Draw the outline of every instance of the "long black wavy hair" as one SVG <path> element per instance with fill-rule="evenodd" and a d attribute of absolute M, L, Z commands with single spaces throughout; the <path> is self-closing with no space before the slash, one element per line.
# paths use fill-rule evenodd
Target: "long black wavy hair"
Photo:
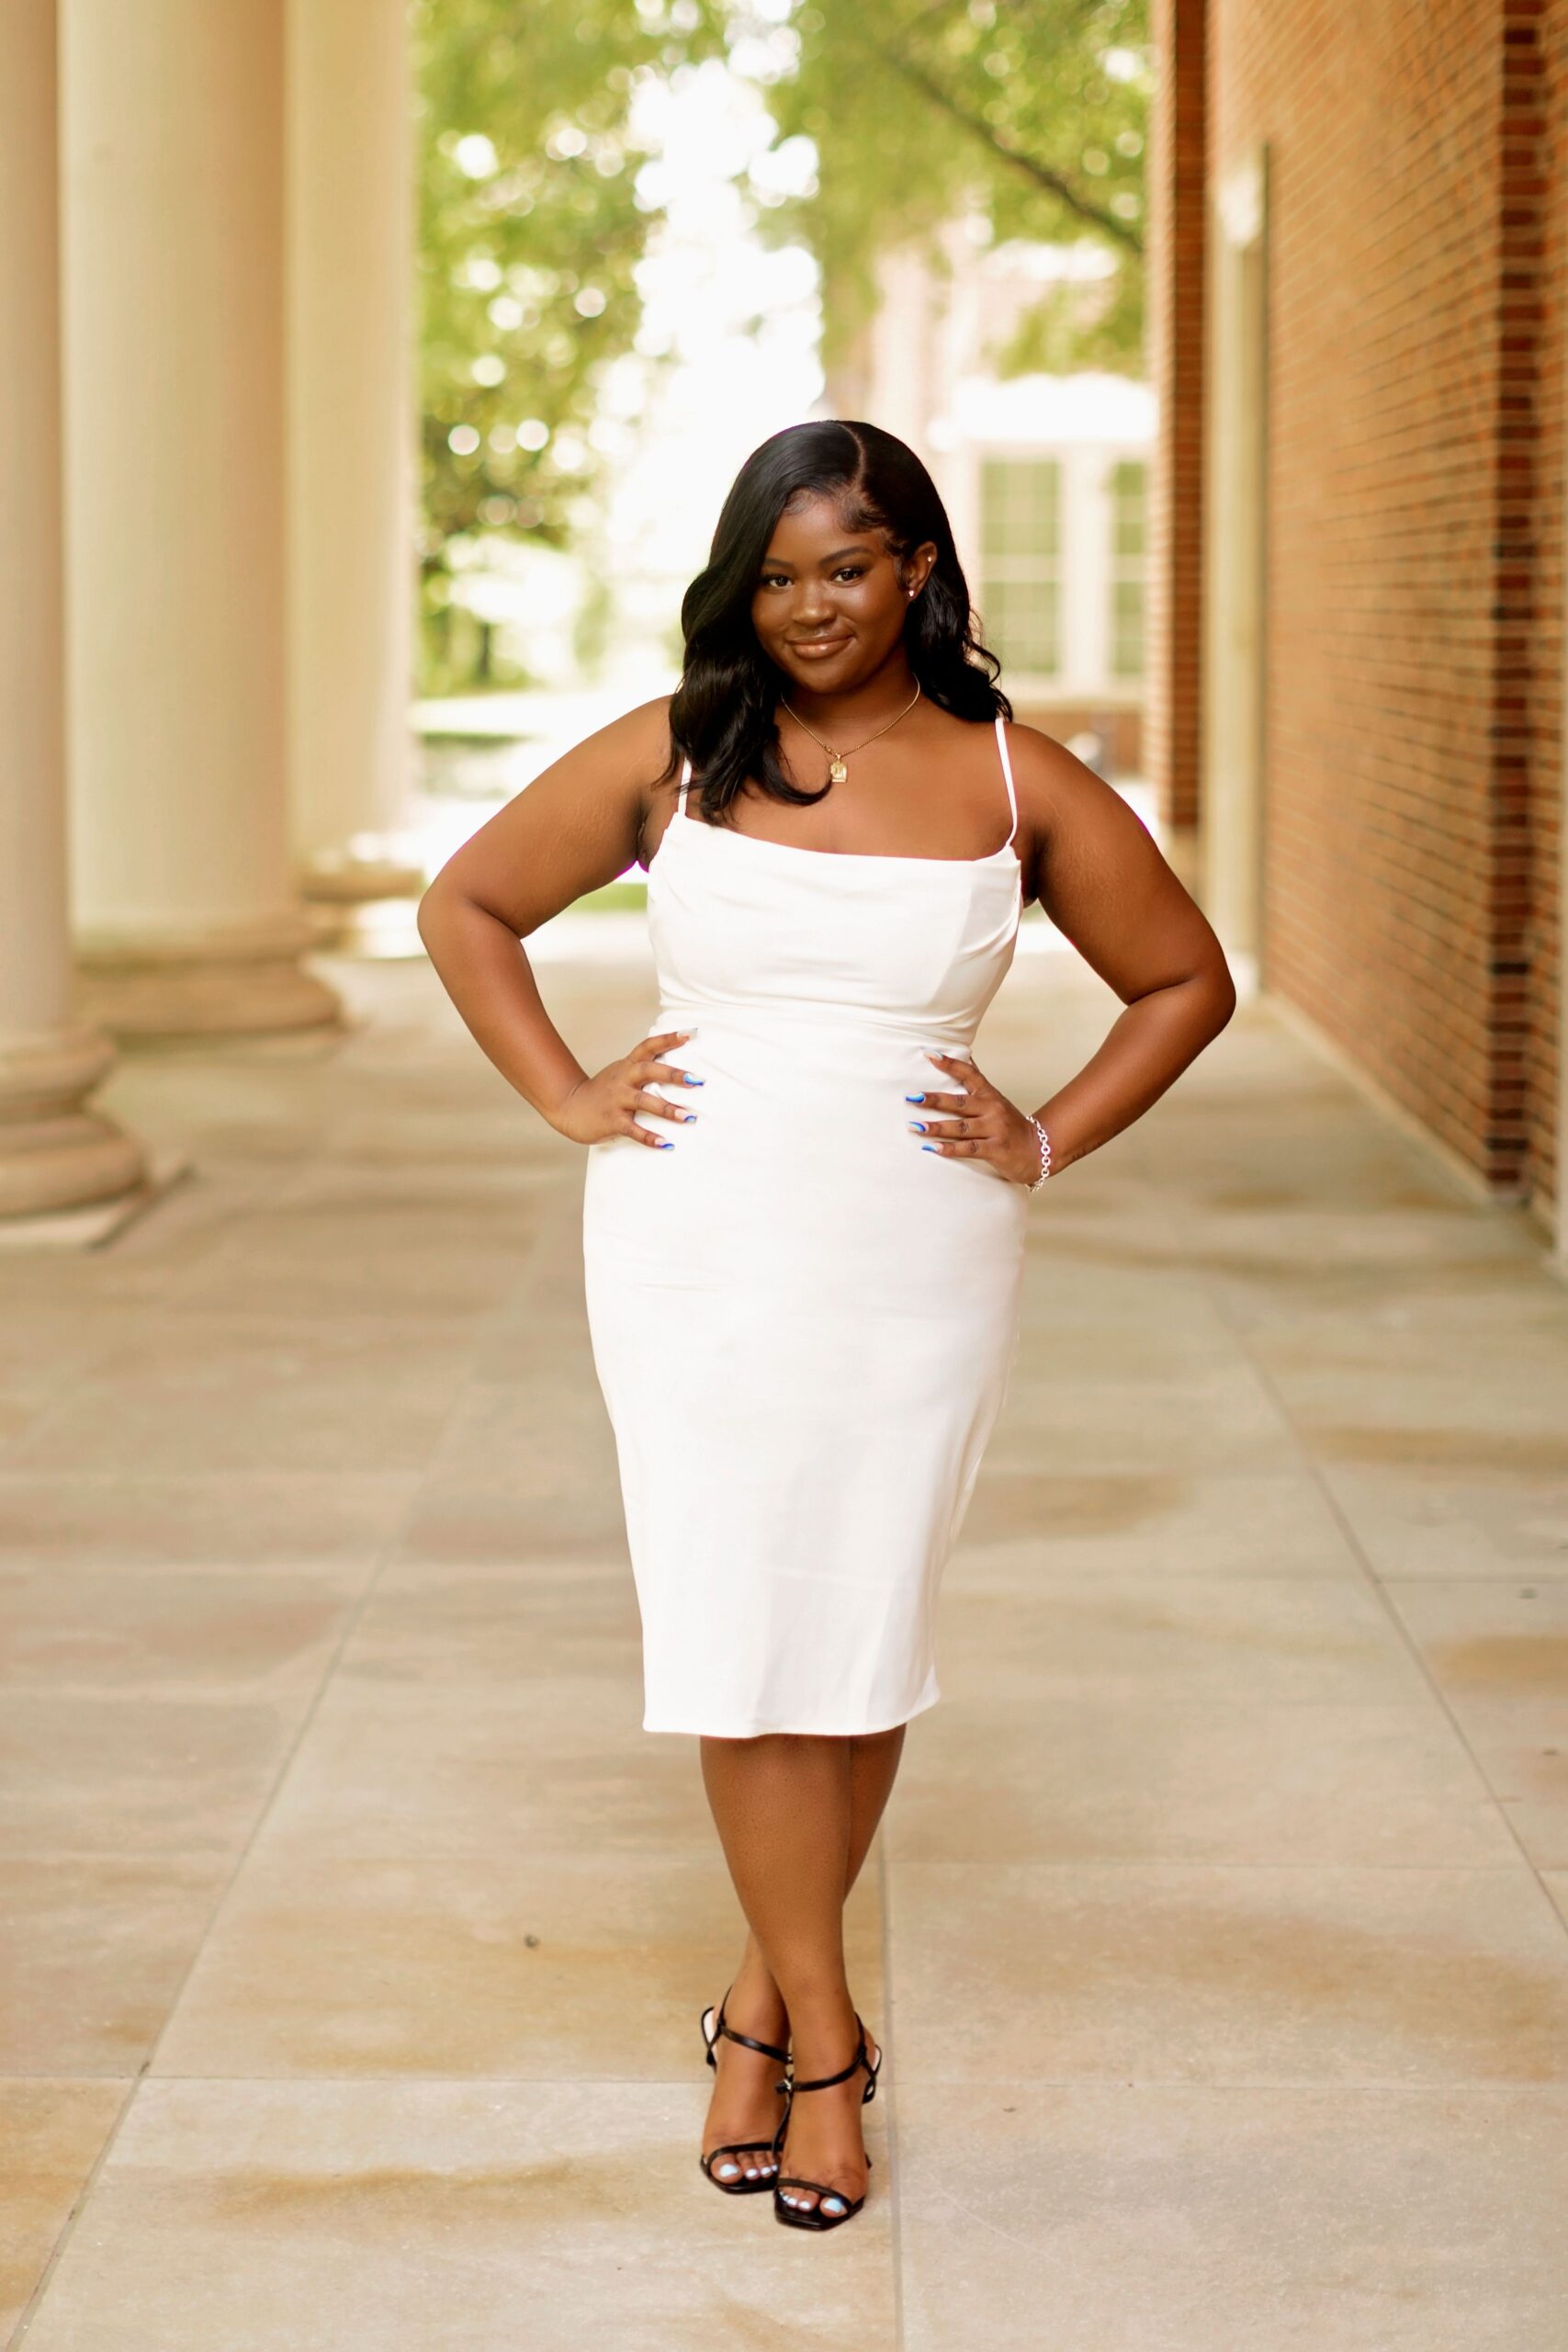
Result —
<path fill-rule="evenodd" d="M 813 421 L 786 428 L 763 442 L 744 463 L 722 507 L 705 569 L 693 581 L 682 600 L 683 675 L 671 704 L 671 759 L 663 781 L 674 774 L 682 754 L 691 758 L 706 820 L 718 822 L 749 781 L 778 801 L 813 806 L 832 787 L 803 791 L 783 773 L 774 711 L 789 683 L 764 653 L 752 626 L 751 608 L 762 563 L 778 519 L 793 500 L 825 494 L 837 501 L 850 530 L 880 532 L 897 560 L 927 541 L 937 547 L 936 562 L 904 619 L 904 641 L 911 669 L 924 694 L 940 707 L 967 720 L 1011 718 L 1011 706 L 996 683 L 1001 664 L 976 637 L 969 594 L 945 509 L 926 467 L 905 443 L 868 422 Z"/>

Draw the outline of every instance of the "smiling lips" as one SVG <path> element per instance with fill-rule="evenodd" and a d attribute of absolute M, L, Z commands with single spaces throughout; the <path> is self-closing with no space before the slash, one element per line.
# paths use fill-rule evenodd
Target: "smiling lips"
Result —
<path fill-rule="evenodd" d="M 841 635 L 830 639 L 793 642 L 790 650 L 798 655 L 808 659 L 820 658 L 841 650 L 852 640 L 847 636 Z"/>

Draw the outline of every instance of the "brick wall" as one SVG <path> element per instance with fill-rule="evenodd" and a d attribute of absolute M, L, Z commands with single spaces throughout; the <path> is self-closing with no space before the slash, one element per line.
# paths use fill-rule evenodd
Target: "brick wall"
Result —
<path fill-rule="evenodd" d="M 1265 977 L 1495 1187 L 1549 1198 L 1554 1127 L 1556 822 L 1561 805 L 1562 235 L 1566 0 L 1443 0 L 1370 10 L 1354 0 L 1208 0 L 1208 155 L 1211 184 L 1261 141 L 1270 152 Z"/>
<path fill-rule="evenodd" d="M 1168 829 L 1191 829 L 1198 821 L 1202 604 L 1203 301 L 1206 223 L 1204 90 L 1206 66 L 1203 0 L 1154 0 L 1152 28 L 1161 86 L 1148 156 L 1147 363 L 1159 401 L 1161 426 L 1151 473 L 1149 505 L 1149 666 L 1146 683 L 1145 751 L 1149 775 L 1157 786 L 1162 823 Z"/>
<path fill-rule="evenodd" d="M 1528 1013 L 1524 1047 L 1529 1177 L 1537 1204 L 1560 1197 L 1562 1175 L 1556 1162 L 1562 1071 L 1561 1047 L 1562 820 L 1564 801 L 1563 682 L 1567 649 L 1563 596 L 1568 390 L 1568 6 L 1553 2 L 1536 16 L 1540 60 L 1540 125 L 1533 155 L 1520 159 L 1540 180 L 1534 202 L 1540 218 L 1541 253 L 1537 288 L 1540 314 L 1535 323 L 1533 620 L 1531 639 L 1529 813 L 1530 865 L 1529 910 L 1525 949 L 1529 968 Z"/>

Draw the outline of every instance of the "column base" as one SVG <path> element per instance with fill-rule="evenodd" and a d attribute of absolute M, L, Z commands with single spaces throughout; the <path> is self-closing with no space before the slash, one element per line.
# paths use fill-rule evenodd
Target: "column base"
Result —
<path fill-rule="evenodd" d="M 421 865 L 398 853 L 394 842 L 389 841 L 360 852 L 352 849 L 317 853 L 308 860 L 300 871 L 300 889 L 312 908 L 351 908 L 369 901 L 420 898 L 425 889 L 426 876 Z"/>
<path fill-rule="evenodd" d="M 364 848 L 318 854 L 301 872 L 300 885 L 318 944 L 340 954 L 369 960 L 412 960 L 425 955 L 415 921 L 415 907 L 427 884 L 424 868 L 399 853 L 396 837 L 380 842 L 367 836 Z"/>
<path fill-rule="evenodd" d="M 77 944 L 77 1003 L 83 1018 L 124 1042 L 265 1035 L 341 1025 L 342 1007 L 332 989 L 300 967 L 300 956 L 319 943 L 304 916 L 291 914 L 187 936 L 138 937 L 104 932 L 90 933 Z"/>
<path fill-rule="evenodd" d="M 85 1099 L 113 1066 L 114 1051 L 108 1038 L 83 1026 L 0 1040 L 0 1217 L 10 1219 L 78 1208 L 132 1192 L 145 1181 L 145 1160 L 140 1144 L 100 1114 L 85 1108 Z"/>

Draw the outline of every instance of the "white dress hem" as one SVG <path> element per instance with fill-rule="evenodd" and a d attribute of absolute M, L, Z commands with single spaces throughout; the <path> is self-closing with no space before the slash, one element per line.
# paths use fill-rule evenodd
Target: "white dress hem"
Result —
<path fill-rule="evenodd" d="M 743 1725 L 705 1724 L 698 1724 L 656 1722 L 645 1716 L 641 1727 L 645 1732 L 675 1736 L 742 1739 L 768 1736 L 844 1737 L 871 1736 L 903 1725 L 939 1702 L 942 1692 L 935 1690 L 905 1712 L 886 1722 L 848 1725 L 827 1725 L 818 1723 L 750 1723 Z"/>

